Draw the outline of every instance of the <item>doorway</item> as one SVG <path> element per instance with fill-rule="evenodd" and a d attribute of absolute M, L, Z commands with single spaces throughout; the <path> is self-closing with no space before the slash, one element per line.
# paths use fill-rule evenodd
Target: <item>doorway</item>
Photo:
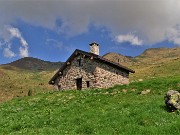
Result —
<path fill-rule="evenodd" d="M 81 90 L 82 88 L 82 78 L 78 78 L 77 80 L 76 78 L 76 82 L 77 90 Z"/>

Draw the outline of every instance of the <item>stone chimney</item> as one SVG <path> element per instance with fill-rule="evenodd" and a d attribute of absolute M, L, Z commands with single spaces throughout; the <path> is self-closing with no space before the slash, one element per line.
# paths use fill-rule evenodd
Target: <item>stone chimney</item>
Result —
<path fill-rule="evenodd" d="M 90 44 L 90 53 L 95 53 L 93 54 L 99 55 L 99 44 L 98 44 L 95 42 L 94 42 Z"/>

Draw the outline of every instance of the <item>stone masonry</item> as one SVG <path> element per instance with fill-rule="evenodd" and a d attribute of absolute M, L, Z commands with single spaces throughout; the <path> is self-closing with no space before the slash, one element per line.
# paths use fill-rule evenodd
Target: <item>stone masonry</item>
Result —
<path fill-rule="evenodd" d="M 128 84 L 129 82 L 129 78 L 128 80 L 129 74 L 129 73 L 118 69 L 106 64 L 93 59 L 88 57 L 84 57 L 83 59 L 83 55 L 78 55 L 80 56 L 75 57 L 67 67 L 63 71 L 62 75 L 59 76 L 55 81 L 55 86 L 59 89 L 63 89 L 61 90 L 68 89 L 77 89 L 76 83 L 76 79 L 81 78 L 82 78 L 82 89 L 87 89 L 87 82 L 89 82 L 89 88 L 105 88 L 114 86 L 116 84 L 122 85 L 123 84 Z M 79 60 L 81 60 L 81 66 L 79 66 Z"/>

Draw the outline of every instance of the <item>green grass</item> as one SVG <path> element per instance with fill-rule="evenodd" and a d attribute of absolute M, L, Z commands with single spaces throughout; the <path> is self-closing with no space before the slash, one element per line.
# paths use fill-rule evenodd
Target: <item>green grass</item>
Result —
<path fill-rule="evenodd" d="M 0 104 L 0 134 L 70 134 L 130 134 L 128 135 L 135 134 L 164 134 L 169 135 L 176 134 L 180 134 L 180 117 L 178 112 L 174 113 L 171 113 L 166 110 L 164 102 L 164 96 L 168 89 L 180 89 L 180 77 L 173 77 L 165 78 L 157 78 L 146 80 L 142 82 L 135 82 L 128 85 L 120 86 L 116 86 L 112 88 L 106 89 L 85 90 L 79 91 L 70 91 L 50 92 L 33 96 L 13 99 L 13 100 Z M 146 95 L 141 95 L 140 92 L 148 89 L 152 91 Z"/>
<path fill-rule="evenodd" d="M 158 63 L 159 61 L 158 60 L 156 64 L 153 60 L 153 65 L 148 59 L 147 63 L 142 63 L 138 65 L 138 64 L 131 67 L 131 68 L 135 70 L 135 74 L 131 74 L 130 79 L 132 80 L 136 80 L 142 78 L 142 79 L 146 79 L 154 77 L 168 77 L 166 78 L 173 76 L 179 76 L 180 70 L 180 59 L 179 58 L 175 59 L 167 61 L 162 61 L 159 63 Z"/>
<path fill-rule="evenodd" d="M 0 69 L 0 102 L 2 102 L 10 100 L 13 98 L 19 97 L 26 96 L 28 95 L 28 91 L 32 91 L 32 95 L 33 95 L 47 91 L 51 91 L 53 90 L 51 86 L 48 83 L 49 79 L 52 77 L 53 73 L 52 71 L 45 71 L 41 72 L 33 71 L 21 70 L 17 68 L 7 69 L 3 69 L 1 66 Z"/>

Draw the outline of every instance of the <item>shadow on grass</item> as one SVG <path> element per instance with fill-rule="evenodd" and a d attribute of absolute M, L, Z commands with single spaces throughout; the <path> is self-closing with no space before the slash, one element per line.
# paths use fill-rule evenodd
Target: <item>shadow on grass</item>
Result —
<path fill-rule="evenodd" d="M 170 108 L 165 105 L 160 105 L 160 107 L 161 109 L 170 113 L 175 112 L 177 112 L 177 109 L 175 108 Z"/>

